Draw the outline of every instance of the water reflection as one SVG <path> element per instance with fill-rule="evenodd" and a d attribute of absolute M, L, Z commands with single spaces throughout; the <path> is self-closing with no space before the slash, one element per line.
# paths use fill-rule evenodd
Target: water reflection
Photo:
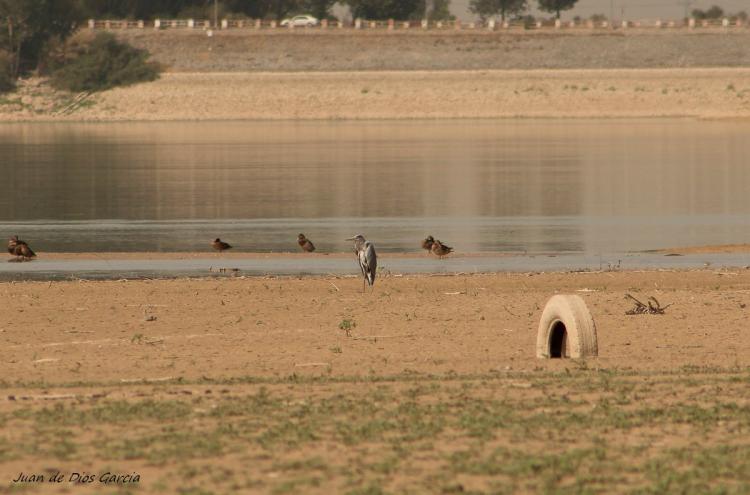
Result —
<path fill-rule="evenodd" d="M 551 251 L 614 252 L 670 246 L 747 242 L 750 172 L 743 164 L 750 148 L 747 138 L 750 123 L 676 120 L 611 121 L 503 121 L 155 123 L 84 124 L 0 124 L 0 172 L 8 184 L 0 198 L 0 232 L 17 233 L 34 240 L 40 251 L 201 250 L 217 235 L 245 250 L 294 250 L 297 232 L 306 232 L 321 250 L 347 250 L 344 238 L 361 231 L 385 250 L 418 250 L 418 240 L 430 232 L 464 251 Z"/>

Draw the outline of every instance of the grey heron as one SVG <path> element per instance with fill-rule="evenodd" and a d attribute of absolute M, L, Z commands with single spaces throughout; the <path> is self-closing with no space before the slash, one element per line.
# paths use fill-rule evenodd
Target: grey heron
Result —
<path fill-rule="evenodd" d="M 363 293 L 365 290 L 365 282 L 372 287 L 375 281 L 377 266 L 377 257 L 374 244 L 366 240 L 363 235 L 360 234 L 345 240 L 354 241 L 355 254 L 356 254 L 363 277 Z"/>

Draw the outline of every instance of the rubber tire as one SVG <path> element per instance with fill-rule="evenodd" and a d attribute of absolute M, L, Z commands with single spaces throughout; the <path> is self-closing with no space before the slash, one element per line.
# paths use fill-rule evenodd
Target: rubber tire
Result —
<path fill-rule="evenodd" d="M 579 358 L 598 356 L 598 348 L 596 327 L 593 319 L 583 299 L 577 295 L 555 295 L 549 299 L 543 311 L 540 321 L 537 338 L 536 353 L 537 358 L 551 359 L 551 339 L 553 330 L 560 321 L 565 327 L 567 343 L 560 357 Z"/>

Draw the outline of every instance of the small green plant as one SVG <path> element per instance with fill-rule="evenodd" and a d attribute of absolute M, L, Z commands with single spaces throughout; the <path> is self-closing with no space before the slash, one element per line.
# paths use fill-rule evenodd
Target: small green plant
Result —
<path fill-rule="evenodd" d="M 355 327 L 356 329 L 356 322 L 352 319 L 343 319 L 339 324 L 339 329 L 344 330 L 347 336 L 351 336 L 351 332 Z"/>
<path fill-rule="evenodd" d="M 144 336 L 142 333 L 137 333 L 133 335 L 131 339 L 131 343 L 135 343 L 140 344 L 143 342 Z"/>
<path fill-rule="evenodd" d="M 363 88 L 361 91 L 362 94 L 366 94 L 369 93 L 370 90 L 367 88 Z"/>
<path fill-rule="evenodd" d="M 79 48 L 75 57 L 71 60 L 67 61 L 57 70 L 52 75 L 52 83 L 55 87 L 77 92 L 88 91 L 100 91 L 119 86 L 125 86 L 141 82 L 152 81 L 158 78 L 160 70 L 159 65 L 147 61 L 150 53 L 119 41 L 112 34 L 103 32 L 96 35 L 90 43 Z"/>
<path fill-rule="evenodd" d="M 341 354 L 342 352 L 342 351 L 341 347 L 337 345 L 338 346 L 331 347 L 330 350 L 333 353 L 337 354 Z"/>

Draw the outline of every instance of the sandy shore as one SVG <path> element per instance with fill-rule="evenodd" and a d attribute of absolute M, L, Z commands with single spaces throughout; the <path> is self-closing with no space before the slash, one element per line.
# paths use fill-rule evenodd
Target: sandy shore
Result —
<path fill-rule="evenodd" d="M 321 257 L 340 259 L 352 259 L 352 253 L 348 252 L 315 253 L 269 252 L 245 252 L 232 250 L 218 253 L 208 251 L 204 252 L 96 252 L 61 252 L 37 253 L 43 255 L 44 259 L 55 260 L 177 260 L 212 258 L 228 260 L 237 259 L 305 259 Z M 750 253 L 750 244 L 728 244 L 725 245 L 689 246 L 666 248 L 647 252 L 649 253 L 670 254 L 713 254 Z M 491 258 L 519 256 L 520 253 L 488 252 L 463 252 L 459 254 L 451 254 L 451 258 L 459 257 L 464 258 Z M 381 259 L 421 259 L 434 257 L 423 251 L 395 253 L 387 252 L 379 254 Z"/>
<path fill-rule="evenodd" d="M 707 118 L 750 118 L 750 69 L 599 69 L 593 70 L 338 72 L 292 73 L 166 73 L 156 82 L 111 90 L 93 96 L 82 106 L 69 113 L 61 113 L 66 106 L 63 95 L 51 91 L 40 81 L 30 81 L 16 96 L 5 98 L 0 106 L 0 121 L 98 121 L 341 119 L 496 118 L 688 117 Z"/>
<path fill-rule="evenodd" d="M 5 309 L 0 317 L 0 344 L 3 348 L 3 379 L 8 382 L 124 381 L 146 379 L 255 376 L 280 377 L 295 373 L 338 376 L 405 373 L 486 373 L 507 370 L 561 369 L 565 363 L 536 360 L 534 352 L 538 322 L 546 300 L 555 293 L 579 294 L 585 299 L 598 325 L 600 357 L 590 360 L 589 366 L 611 369 L 672 370 L 687 366 L 750 366 L 750 343 L 743 337 L 750 292 L 750 274 L 746 270 L 722 271 L 676 271 L 383 277 L 371 293 L 362 294 L 360 279 L 332 277 L 304 278 L 193 279 L 189 280 L 14 283 L 0 284 Z M 644 301 L 649 295 L 670 306 L 664 316 L 624 316 L 633 304 L 624 298 L 627 292 Z"/>

